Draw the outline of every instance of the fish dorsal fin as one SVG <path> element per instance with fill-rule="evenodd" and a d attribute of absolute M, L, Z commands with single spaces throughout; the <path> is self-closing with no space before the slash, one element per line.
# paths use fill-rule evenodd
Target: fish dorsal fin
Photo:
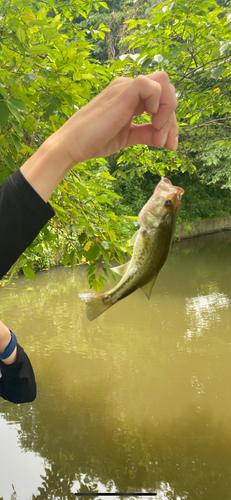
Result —
<path fill-rule="evenodd" d="M 129 245 L 133 245 L 131 244 L 135 243 L 136 240 L 139 232 L 141 230 L 137 230 L 133 235 L 129 242 Z"/>
<path fill-rule="evenodd" d="M 147 284 L 142 287 L 141 288 L 141 289 L 145 294 L 148 299 L 150 299 L 151 294 L 153 286 L 154 286 L 155 281 L 157 277 L 157 275 L 155 275 L 154 278 L 151 279 Z"/>
<path fill-rule="evenodd" d="M 124 276 L 124 275 L 126 272 L 130 263 L 130 261 L 128 261 L 128 262 L 120 266 L 115 267 L 111 268 L 111 272 L 112 271 L 122 276 Z"/>

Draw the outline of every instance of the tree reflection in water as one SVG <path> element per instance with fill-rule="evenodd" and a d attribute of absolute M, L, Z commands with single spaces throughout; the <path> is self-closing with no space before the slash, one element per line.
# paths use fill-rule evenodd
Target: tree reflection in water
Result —
<path fill-rule="evenodd" d="M 45 461 L 46 465 L 39 493 L 32 496 L 33 500 L 74 499 L 74 492 L 99 491 L 99 486 L 107 491 L 156 491 L 161 500 L 229 500 L 231 488 L 231 404 L 229 394 L 229 382 L 231 374 L 230 351 L 230 310 L 231 286 L 227 276 L 231 268 L 226 242 L 219 242 L 219 249 L 210 242 L 190 249 L 189 243 L 175 248 L 159 279 L 150 303 L 138 293 L 93 324 L 86 323 L 84 307 L 77 300 L 77 292 L 87 287 L 83 272 L 71 274 L 68 270 L 62 269 L 38 276 L 31 292 L 27 290 L 28 282 L 19 279 L 14 290 L 1 290 L 1 304 L 19 331 L 25 347 L 30 354 L 35 369 L 38 386 L 38 398 L 33 404 L 19 407 L 7 403 L 1 406 L 1 413 L 7 421 L 20 423 L 19 439 L 22 450 L 30 450 L 40 455 Z M 220 307 L 217 321 L 213 300 L 212 322 L 209 322 L 209 312 L 200 326 L 200 335 L 186 336 L 188 329 L 194 332 L 195 310 L 188 304 L 196 304 L 198 296 L 210 297 L 214 293 L 227 298 L 225 307 Z"/>

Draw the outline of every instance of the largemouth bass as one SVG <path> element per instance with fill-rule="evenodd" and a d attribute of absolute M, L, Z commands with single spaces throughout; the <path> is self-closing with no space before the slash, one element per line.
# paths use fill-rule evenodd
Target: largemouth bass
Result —
<path fill-rule="evenodd" d="M 152 196 L 144 206 L 138 216 L 139 229 L 134 235 L 131 241 L 135 243 L 131 260 L 125 264 L 111 269 L 123 277 L 116 286 L 109 291 L 104 293 L 82 293 L 78 296 L 86 303 L 88 320 L 92 320 L 96 318 L 113 305 L 132 293 L 140 287 L 149 299 L 151 295 L 152 289 L 158 274 L 165 262 L 168 256 L 174 234 L 177 217 L 179 213 L 181 205 L 181 198 L 184 193 L 184 189 L 172 185 L 171 181 L 166 178 L 162 178 L 156 187 Z"/>

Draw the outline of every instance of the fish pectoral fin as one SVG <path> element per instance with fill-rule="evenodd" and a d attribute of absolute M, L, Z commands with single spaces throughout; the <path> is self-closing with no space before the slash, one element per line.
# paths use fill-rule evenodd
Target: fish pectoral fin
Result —
<path fill-rule="evenodd" d="M 137 230 L 133 235 L 130 240 L 129 242 L 129 246 L 130 245 L 134 244 L 137 238 L 138 234 L 140 230 Z"/>
<path fill-rule="evenodd" d="M 151 294 L 155 281 L 157 277 L 157 275 L 155 275 L 154 278 L 151 279 L 147 284 L 142 287 L 141 288 L 141 289 L 145 294 L 148 299 L 150 299 Z"/>
<path fill-rule="evenodd" d="M 115 267 L 111 268 L 111 272 L 112 271 L 122 276 L 124 276 L 124 275 L 126 272 L 130 262 L 129 260 L 128 262 L 120 266 Z"/>

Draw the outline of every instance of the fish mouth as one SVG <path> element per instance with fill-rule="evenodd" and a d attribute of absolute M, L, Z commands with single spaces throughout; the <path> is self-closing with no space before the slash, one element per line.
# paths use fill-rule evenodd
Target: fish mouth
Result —
<path fill-rule="evenodd" d="M 161 197 L 165 198 L 170 195 L 171 199 L 173 197 L 171 195 L 175 195 L 174 198 L 177 198 L 178 201 L 181 201 L 181 199 L 184 193 L 184 189 L 180 187 L 176 186 L 173 185 L 170 180 L 164 177 L 162 177 L 160 181 L 157 185 L 154 192 L 154 196 L 157 197 Z"/>

